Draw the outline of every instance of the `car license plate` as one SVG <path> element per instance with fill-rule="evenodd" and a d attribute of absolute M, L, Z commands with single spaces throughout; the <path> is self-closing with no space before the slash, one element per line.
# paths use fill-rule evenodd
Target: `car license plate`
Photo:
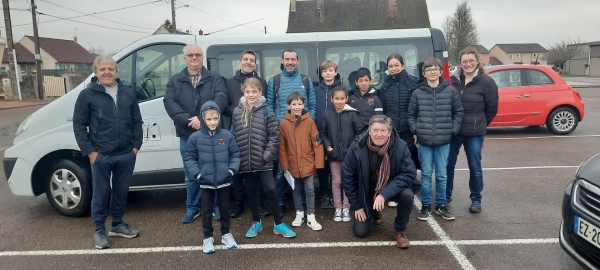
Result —
<path fill-rule="evenodd" d="M 575 214 L 574 221 L 574 231 L 580 236 L 600 249 L 600 228 L 599 228 L 576 215 Z"/>

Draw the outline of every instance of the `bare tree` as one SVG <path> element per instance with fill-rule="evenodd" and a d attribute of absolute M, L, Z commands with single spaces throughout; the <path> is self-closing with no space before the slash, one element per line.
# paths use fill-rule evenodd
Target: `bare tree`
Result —
<path fill-rule="evenodd" d="M 97 46 L 93 45 L 88 42 L 89 47 L 88 50 L 91 53 L 97 55 L 103 55 L 106 53 L 106 49 L 105 51 L 102 46 Z"/>
<path fill-rule="evenodd" d="M 476 24 L 473 18 L 470 6 L 468 4 L 468 0 L 463 0 L 458 4 L 454 13 L 447 16 L 443 23 L 442 28 L 446 39 L 446 43 L 450 58 L 450 62 L 454 64 L 458 63 L 457 57 L 459 52 L 463 49 L 469 46 L 476 45 L 479 43 L 479 36 Z"/>
<path fill-rule="evenodd" d="M 579 43 L 581 43 L 580 37 L 574 38 L 561 39 L 549 47 L 547 54 L 547 62 L 558 66 L 562 68 L 567 61 L 573 58 L 582 52 L 585 47 Z"/>

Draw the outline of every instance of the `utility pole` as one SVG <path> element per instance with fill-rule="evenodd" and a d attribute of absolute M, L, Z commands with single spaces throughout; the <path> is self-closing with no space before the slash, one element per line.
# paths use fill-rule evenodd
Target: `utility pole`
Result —
<path fill-rule="evenodd" d="M 175 15 L 175 0 L 171 0 L 172 17 L 172 24 L 171 24 L 173 29 L 176 30 L 177 30 L 176 26 Z"/>
<path fill-rule="evenodd" d="M 14 96 L 14 92 L 18 89 L 17 82 L 16 77 L 17 79 L 17 73 L 16 75 L 17 70 L 13 70 L 13 67 L 16 67 L 16 55 L 13 54 L 14 48 L 12 30 L 12 26 L 10 14 L 9 0 L 2 0 L 5 23 L 7 39 L 7 44 L 9 61 L 9 65 L 8 71 L 10 75 L 11 87 L 11 91 L 5 91 L 5 100 L 12 100 Z"/>
<path fill-rule="evenodd" d="M 35 1 L 31 0 L 31 5 L 34 35 L 35 51 L 36 71 L 37 75 L 38 93 L 39 98 L 43 100 L 45 97 L 43 82 L 41 68 L 41 59 L 39 41 L 38 31 L 38 27 L 36 15 L 36 8 Z"/>

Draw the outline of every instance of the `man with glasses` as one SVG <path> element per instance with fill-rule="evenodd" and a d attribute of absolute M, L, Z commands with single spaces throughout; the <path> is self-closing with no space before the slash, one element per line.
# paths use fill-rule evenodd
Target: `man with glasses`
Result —
<path fill-rule="evenodd" d="M 174 122 L 177 137 L 180 137 L 180 151 L 183 161 L 188 138 L 194 132 L 200 129 L 199 110 L 200 106 L 209 100 L 215 101 L 221 111 L 226 110 L 228 103 L 227 90 L 221 76 L 217 73 L 206 69 L 203 65 L 204 56 L 201 48 L 195 44 L 188 44 L 183 49 L 184 57 L 187 67 L 183 69 L 180 73 L 176 74 L 169 80 L 164 98 L 164 105 L 167 112 Z M 186 213 L 182 220 L 183 223 L 190 223 L 199 216 L 200 202 L 200 187 L 198 181 L 190 174 L 184 164 L 185 180 L 187 191 L 187 197 L 186 201 L 187 209 Z M 222 209 L 222 214 L 228 214 L 228 209 Z M 214 211 L 215 218 L 218 219 L 219 211 Z"/>

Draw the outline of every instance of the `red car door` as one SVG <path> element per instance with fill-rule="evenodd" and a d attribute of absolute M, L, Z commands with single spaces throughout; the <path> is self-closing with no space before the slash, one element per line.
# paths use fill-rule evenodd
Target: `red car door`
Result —
<path fill-rule="evenodd" d="M 531 95 L 529 87 L 524 82 L 524 74 L 522 69 L 503 69 L 489 72 L 489 76 L 495 80 L 498 87 L 499 100 L 498 113 L 490 125 L 491 126 L 509 126 L 518 125 L 526 119 L 530 115 L 531 99 Z"/>

